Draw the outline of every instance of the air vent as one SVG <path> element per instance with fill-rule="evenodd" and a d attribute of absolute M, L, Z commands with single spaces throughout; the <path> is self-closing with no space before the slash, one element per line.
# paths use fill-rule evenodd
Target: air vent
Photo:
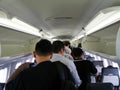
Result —
<path fill-rule="evenodd" d="M 53 19 L 62 19 L 66 20 L 73 19 L 73 17 L 56 17 Z"/>
<path fill-rule="evenodd" d="M 45 21 L 58 20 L 72 20 L 74 18 L 72 17 L 49 17 L 45 19 Z"/>

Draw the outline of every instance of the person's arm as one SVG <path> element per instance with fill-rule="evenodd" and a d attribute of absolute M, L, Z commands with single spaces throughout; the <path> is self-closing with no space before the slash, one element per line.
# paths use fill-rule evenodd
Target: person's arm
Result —
<path fill-rule="evenodd" d="M 70 66 L 70 71 L 72 75 L 76 86 L 79 87 L 80 86 L 82 82 L 78 74 L 75 64 L 74 65 L 73 61 L 71 61 Z"/>
<path fill-rule="evenodd" d="M 89 61 L 89 66 L 91 67 L 89 67 L 92 74 L 97 74 L 97 70 L 95 66 L 92 62 Z"/>
<path fill-rule="evenodd" d="M 5 84 L 5 90 L 24 90 L 24 86 L 23 83 L 24 85 L 23 80 L 24 75 L 22 75 L 22 71 L 15 77 L 14 78 L 14 79 L 10 81 Z"/>
<path fill-rule="evenodd" d="M 12 73 L 12 74 L 7 81 L 7 83 L 13 80 L 19 73 L 25 69 L 29 68 L 30 62 L 27 62 L 22 64 L 15 70 L 16 71 Z"/>

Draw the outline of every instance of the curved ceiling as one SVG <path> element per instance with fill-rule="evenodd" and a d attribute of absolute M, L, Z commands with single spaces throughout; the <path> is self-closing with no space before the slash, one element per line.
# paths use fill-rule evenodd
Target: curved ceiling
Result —
<path fill-rule="evenodd" d="M 105 8 L 113 6 L 120 6 L 120 0 L 1 0 L 0 3 L 0 9 L 4 10 L 8 15 L 9 18 L 15 17 L 14 16 L 19 18 L 25 22 L 30 24 L 51 34 L 55 37 L 52 38 L 63 39 L 71 39 L 81 32 L 82 28 L 86 26 L 87 24 L 96 13 Z"/>

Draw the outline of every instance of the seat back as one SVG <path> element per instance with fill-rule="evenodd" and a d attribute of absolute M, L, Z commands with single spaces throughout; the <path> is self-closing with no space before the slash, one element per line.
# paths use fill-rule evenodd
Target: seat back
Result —
<path fill-rule="evenodd" d="M 119 86 L 119 77 L 118 76 L 110 75 L 106 75 L 108 76 L 103 76 L 102 82 L 105 83 L 112 83 L 114 87 L 115 86 Z"/>
<path fill-rule="evenodd" d="M 102 68 L 102 75 L 107 75 L 111 74 L 114 75 L 118 75 L 119 76 L 118 68 L 116 67 L 113 67 L 109 68 Z"/>
<path fill-rule="evenodd" d="M 119 86 L 119 75 L 118 68 L 114 67 L 109 67 L 111 68 L 102 68 L 102 82 L 110 82 L 111 83 L 115 86 Z"/>
<path fill-rule="evenodd" d="M 99 66 L 104 67 L 103 65 L 103 61 L 93 61 L 93 63 L 95 66 Z"/>
<path fill-rule="evenodd" d="M 93 61 L 93 63 L 97 69 L 97 73 L 100 74 L 101 74 L 102 70 L 102 69 L 104 66 L 103 65 L 103 61 Z"/>
<path fill-rule="evenodd" d="M 5 83 L 0 83 L 0 90 L 4 90 L 3 89 L 5 85 Z"/>
<path fill-rule="evenodd" d="M 110 83 L 91 83 L 87 85 L 87 90 L 113 90 L 114 88 L 112 84 Z"/>

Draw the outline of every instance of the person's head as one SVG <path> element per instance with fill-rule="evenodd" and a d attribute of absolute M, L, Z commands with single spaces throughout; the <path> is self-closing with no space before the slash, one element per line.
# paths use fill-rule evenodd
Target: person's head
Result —
<path fill-rule="evenodd" d="M 82 44 L 80 42 L 78 45 L 79 48 L 82 48 Z"/>
<path fill-rule="evenodd" d="M 82 49 L 77 47 L 78 48 L 73 48 L 72 53 L 75 60 L 80 59 L 84 59 L 84 53 Z"/>
<path fill-rule="evenodd" d="M 33 53 L 35 58 L 39 60 L 41 57 L 42 59 L 41 60 L 49 59 L 48 60 L 52 57 L 52 51 L 53 53 L 52 46 L 51 42 L 45 39 L 41 39 L 40 41 L 36 43 L 35 49 L 34 53 Z M 36 61 L 39 62 L 41 61 Z"/>
<path fill-rule="evenodd" d="M 64 48 L 65 50 L 64 45 L 64 43 L 62 41 L 58 40 L 57 40 L 53 42 L 53 51 L 54 53 L 58 53 L 63 55 L 64 53 Z"/>
<path fill-rule="evenodd" d="M 64 43 L 63 41 L 64 45 L 69 47 L 70 46 L 70 42 L 68 41 L 64 41 Z"/>

